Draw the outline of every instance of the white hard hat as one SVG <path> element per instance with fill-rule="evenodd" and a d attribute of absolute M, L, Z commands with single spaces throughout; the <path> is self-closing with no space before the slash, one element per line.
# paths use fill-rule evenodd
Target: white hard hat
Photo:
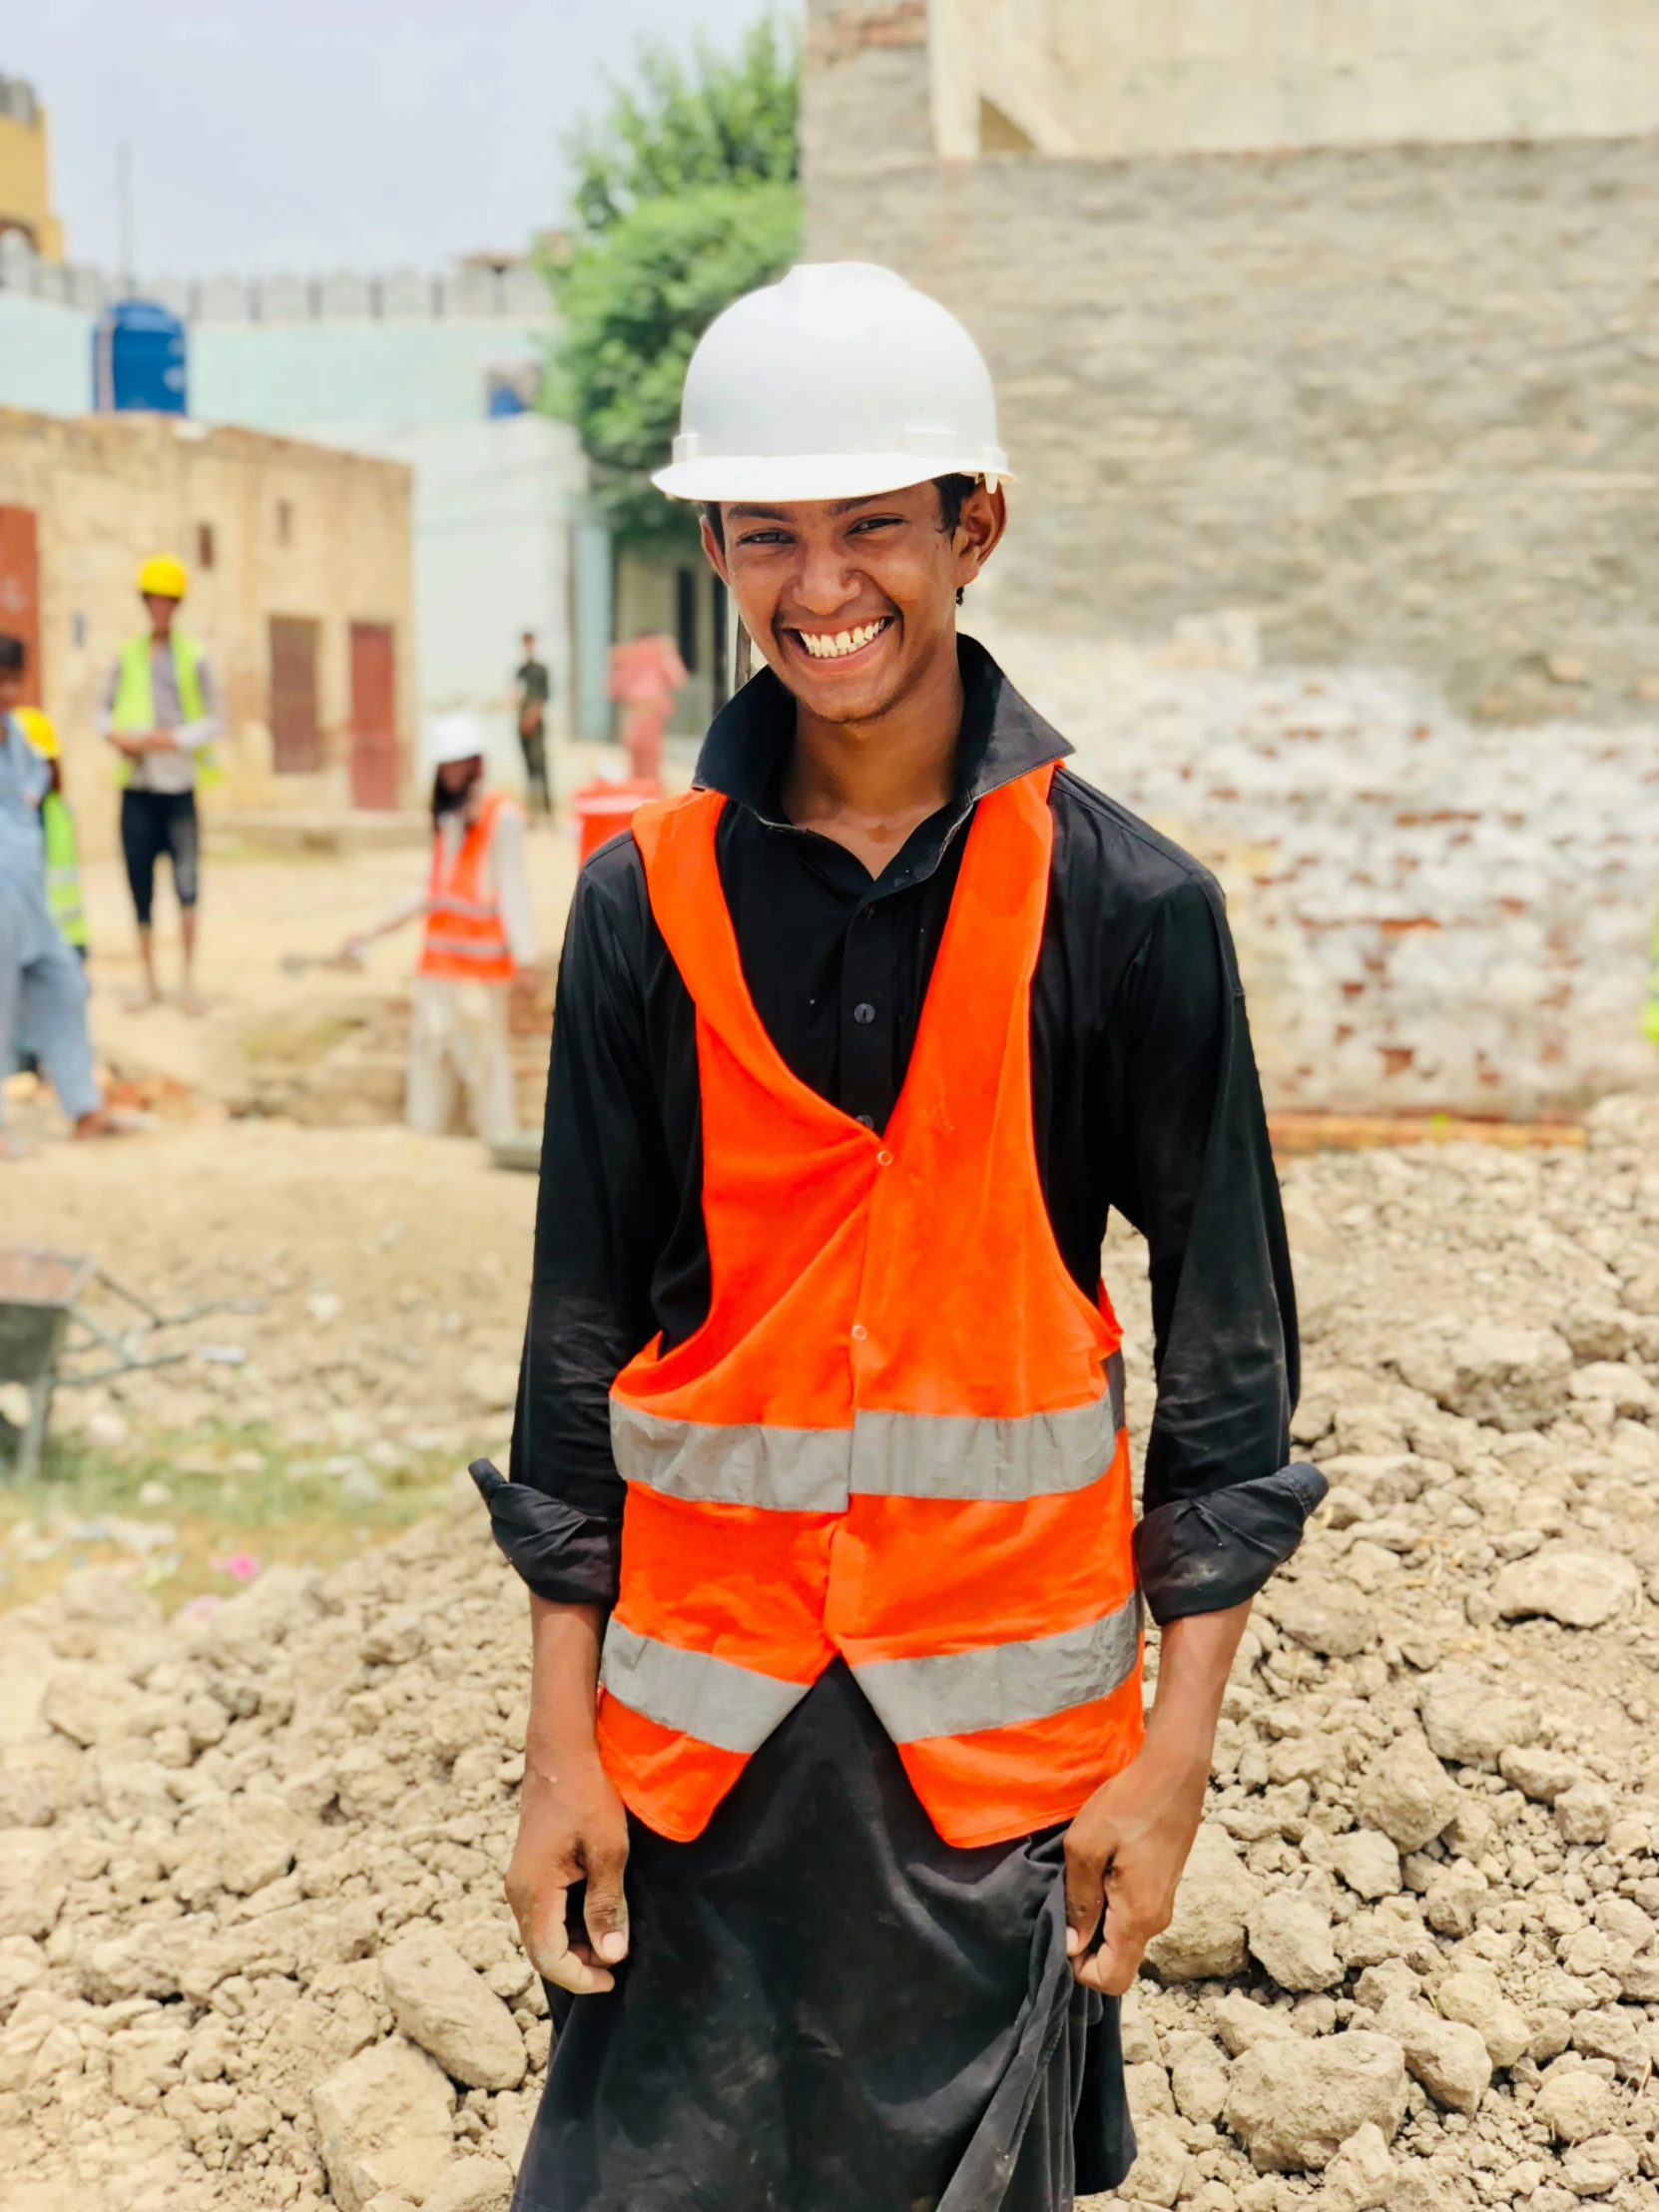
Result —
<path fill-rule="evenodd" d="M 485 754 L 487 747 L 485 734 L 477 716 L 465 711 L 454 711 L 438 715 L 428 727 L 423 749 L 427 765 L 433 769 Z"/>
<path fill-rule="evenodd" d="M 814 501 L 870 495 L 956 472 L 998 480 L 1010 474 L 997 435 L 994 391 L 985 361 L 967 330 L 947 309 L 887 269 L 858 262 L 797 266 L 780 281 L 737 299 L 705 331 L 688 366 L 672 464 L 654 475 L 653 482 L 671 497 L 703 501 Z"/>

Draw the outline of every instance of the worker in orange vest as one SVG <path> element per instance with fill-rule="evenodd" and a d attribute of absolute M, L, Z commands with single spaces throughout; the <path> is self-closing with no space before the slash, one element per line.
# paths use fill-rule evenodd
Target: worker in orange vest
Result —
<path fill-rule="evenodd" d="M 990 374 L 959 322 L 885 270 L 803 267 L 722 314 L 693 354 L 666 493 L 702 503 L 704 544 L 765 664 L 709 728 L 691 793 L 648 805 L 581 871 L 560 966 L 529 1315 L 510 1477 L 475 1464 L 499 1542 L 530 1588 L 533 1682 L 518 1838 L 506 1886 L 530 1957 L 551 1986 L 559 2041 L 519 2178 L 520 2201 L 578 2212 L 625 2206 L 1050 2212 L 1123 2180 L 1133 2159 L 1117 2009 L 1172 1902 L 1202 1811 L 1219 1708 L 1252 1601 L 1325 1490 L 1317 1468 L 1287 1463 L 1296 1372 L 1294 1287 L 1241 992 L 1219 889 L 1198 862 L 1069 770 L 1068 747 L 954 619 L 1008 520 Z M 1125 1428 L 1124 1343 L 1099 1262 L 1111 1208 L 1147 1236 L 1154 1336 L 1136 1367 L 1159 1383 L 1138 1523 Z M 1157 1698 L 1142 1722 L 1142 1606 L 1163 1628 Z"/>
<path fill-rule="evenodd" d="M 432 774 L 432 845 L 426 886 L 341 947 L 341 960 L 359 962 L 368 941 L 421 917 L 424 937 L 411 993 L 405 1112 L 407 1126 L 433 1135 L 448 1132 L 461 1089 L 476 1133 L 492 1144 L 514 1136 L 517 1119 L 510 1051 L 510 1015 L 513 998 L 534 992 L 535 938 L 524 860 L 524 815 L 515 800 L 485 788 L 485 736 L 476 717 L 459 711 L 436 718 L 425 751 Z"/>

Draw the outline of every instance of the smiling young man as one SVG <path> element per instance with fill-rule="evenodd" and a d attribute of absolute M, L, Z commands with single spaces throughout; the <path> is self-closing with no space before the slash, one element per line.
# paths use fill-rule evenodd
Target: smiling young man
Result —
<path fill-rule="evenodd" d="M 551 1986 L 560 2040 L 514 2200 L 521 2212 L 1054 2212 L 1121 2179 L 1131 2158 L 1115 2004 L 1168 1914 L 1200 1814 L 1222 1692 L 1253 1593 L 1295 1545 L 1322 1479 L 1286 1465 L 1296 1366 L 1292 1284 L 1250 1042 L 1218 890 L 1197 863 L 1061 766 L 1068 749 L 954 621 L 1007 521 L 990 377 L 962 327 L 887 271 L 807 267 L 726 312 L 693 357 L 667 492 L 703 502 L 705 546 L 767 665 L 711 725 L 692 794 L 650 806 L 582 871 L 562 963 L 512 1482 L 477 1467 L 501 1543 L 530 1587 L 534 1675 L 520 1831 L 507 1886 L 530 1955 Z M 1139 1527 L 1134 1526 L 1116 1325 L 1099 1274 L 1110 1207 L 1148 1237 L 1159 1383 Z M 1164 1628 L 1157 1700 L 1142 1732 L 1141 1599 Z"/>

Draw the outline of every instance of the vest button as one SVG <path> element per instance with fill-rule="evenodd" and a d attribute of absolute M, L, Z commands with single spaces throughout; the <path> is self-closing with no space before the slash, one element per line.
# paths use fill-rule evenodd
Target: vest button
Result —
<path fill-rule="evenodd" d="M 851 1325 L 850 1336 L 854 1342 L 863 1342 L 867 1337 L 867 1329 L 862 1323 L 855 1323 Z"/>
<path fill-rule="evenodd" d="M 852 1010 L 854 1021 L 860 1025 L 870 1025 L 875 1019 L 875 1008 L 870 1002 L 865 1001 L 856 1003 Z"/>
<path fill-rule="evenodd" d="M 873 1117 L 867 1114 L 858 1114 L 854 1118 L 857 1123 L 867 1129 L 873 1131 L 874 1125 Z"/>
<path fill-rule="evenodd" d="M 893 1155 L 890 1150 L 883 1149 L 877 1153 L 877 1162 L 881 1167 L 891 1166 L 893 1159 Z"/>

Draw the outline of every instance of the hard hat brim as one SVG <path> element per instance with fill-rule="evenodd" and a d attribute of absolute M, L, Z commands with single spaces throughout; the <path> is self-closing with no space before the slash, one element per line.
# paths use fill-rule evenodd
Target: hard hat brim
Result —
<path fill-rule="evenodd" d="M 949 474 L 994 475 L 998 483 L 1015 479 L 1003 462 L 992 467 L 983 453 L 931 454 L 924 460 L 913 453 L 710 457 L 671 464 L 652 475 L 652 483 L 669 497 L 686 501 L 782 503 L 830 501 L 870 496 L 902 489 Z"/>

